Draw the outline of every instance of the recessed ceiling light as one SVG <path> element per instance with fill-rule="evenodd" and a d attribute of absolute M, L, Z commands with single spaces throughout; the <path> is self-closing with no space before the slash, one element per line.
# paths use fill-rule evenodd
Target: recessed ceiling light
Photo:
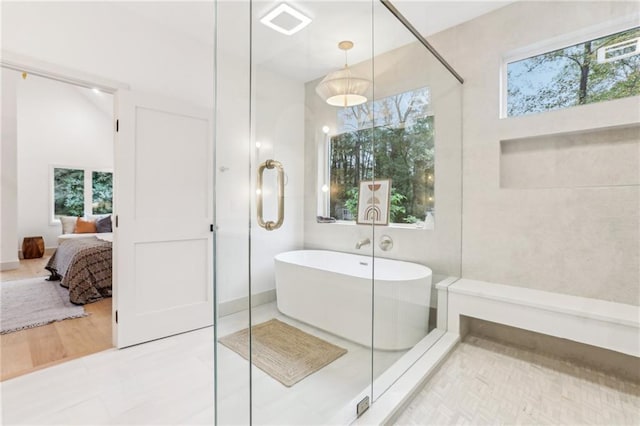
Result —
<path fill-rule="evenodd" d="M 311 19 L 285 3 L 282 3 L 262 18 L 260 22 L 272 29 L 286 35 L 291 35 L 299 31 L 308 25 L 311 21 Z"/>
<path fill-rule="evenodd" d="M 92 91 L 97 94 L 101 94 L 101 91 L 97 88 L 92 88 Z"/>

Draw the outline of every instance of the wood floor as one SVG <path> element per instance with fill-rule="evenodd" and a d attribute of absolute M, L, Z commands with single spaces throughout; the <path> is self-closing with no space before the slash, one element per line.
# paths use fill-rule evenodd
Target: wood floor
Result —
<path fill-rule="evenodd" d="M 48 262 L 51 256 L 46 254 L 44 257 L 40 258 L 24 260 L 26 259 L 21 259 L 19 268 L 12 270 L 0 272 L 0 282 L 12 281 L 16 280 L 32 278 L 42 276 L 48 276 L 50 275 L 48 271 L 44 269 Z"/>
<path fill-rule="evenodd" d="M 86 355 L 105 350 L 112 347 L 111 331 L 112 327 L 111 319 L 112 299 L 105 299 L 98 302 L 85 305 L 85 310 L 90 315 L 81 318 L 59 321 L 43 326 L 0 335 L 0 381 L 2 381 Z M 49 258 L 21 260 L 19 269 L 0 273 L 0 282 L 44 276 L 49 274 L 43 269 Z"/>

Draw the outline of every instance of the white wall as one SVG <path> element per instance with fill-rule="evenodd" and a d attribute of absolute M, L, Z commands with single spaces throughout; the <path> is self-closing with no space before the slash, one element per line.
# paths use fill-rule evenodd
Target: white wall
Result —
<path fill-rule="evenodd" d="M 430 41 L 465 79 L 463 131 L 464 150 L 463 249 L 463 277 L 637 305 L 640 301 L 640 136 L 636 128 L 636 139 L 619 144 L 621 139 L 613 134 L 601 133 L 599 143 L 592 143 L 574 134 L 618 126 L 637 125 L 640 120 L 640 101 L 637 97 L 588 105 L 516 118 L 499 119 L 500 71 L 502 57 L 517 49 L 616 20 L 640 16 L 638 2 L 518 2 L 431 37 Z M 533 136 L 567 134 L 580 149 L 566 151 L 566 145 L 549 140 L 531 151 L 534 155 L 542 155 L 547 165 L 552 159 L 559 169 L 583 176 L 569 177 L 550 169 L 554 176 L 545 188 L 529 188 L 511 184 L 522 181 L 519 176 L 501 177 L 501 167 L 506 159 L 501 152 L 501 142 L 516 140 L 518 144 L 537 143 L 542 139 L 527 140 Z M 620 164 L 626 176 L 636 176 L 631 183 L 619 187 L 614 179 L 605 176 L 612 169 L 609 163 L 624 153 L 630 157 L 630 164 Z M 580 159 L 599 158 L 599 161 L 574 161 Z M 506 173 L 519 173 L 512 168 Z"/>
<path fill-rule="evenodd" d="M 253 292 L 258 293 L 275 288 L 274 265 L 274 257 L 279 253 L 302 248 L 303 238 L 304 183 L 309 173 L 304 169 L 304 127 L 305 95 L 303 83 L 289 79 L 259 67 L 255 74 L 254 140 L 260 142 L 261 146 L 253 151 L 253 173 L 252 182 L 256 181 L 256 170 L 259 165 L 270 158 L 282 162 L 285 172 L 285 199 L 284 210 L 285 220 L 281 228 L 273 231 L 267 231 L 257 225 L 256 218 L 252 217 L 252 260 Z M 276 170 L 265 170 L 263 194 L 264 206 L 264 219 L 275 221 L 277 217 Z M 252 211 L 256 212 L 255 203 L 256 197 L 252 196 Z"/>
<path fill-rule="evenodd" d="M 50 80 L 29 75 L 25 80 L 19 79 L 17 92 L 18 168 L 18 220 L 17 227 L 18 245 L 27 236 L 43 236 L 47 248 L 57 247 L 57 237 L 62 233 L 60 223 L 51 223 L 51 184 L 50 169 L 52 165 L 102 169 L 113 169 L 113 127 L 112 96 L 107 94 L 97 94 L 89 90 Z"/>
<path fill-rule="evenodd" d="M 0 69 L 1 88 L 0 97 L 2 101 L 1 120 L 1 143 L 0 160 L 1 164 L 0 221 L 1 232 L 0 243 L 0 270 L 14 269 L 18 267 L 18 240 L 16 231 L 17 227 L 17 123 L 16 97 L 17 83 L 19 76 L 17 72 L 4 69 Z"/>

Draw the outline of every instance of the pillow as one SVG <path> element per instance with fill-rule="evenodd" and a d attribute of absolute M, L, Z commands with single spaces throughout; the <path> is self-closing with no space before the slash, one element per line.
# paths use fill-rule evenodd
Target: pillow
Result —
<path fill-rule="evenodd" d="M 76 224 L 75 231 L 76 234 L 85 233 L 96 233 L 97 231 L 96 226 L 96 222 L 95 221 L 85 220 L 82 218 L 78 217 L 77 220 Z"/>
<path fill-rule="evenodd" d="M 103 217 L 97 220 L 96 221 L 96 228 L 98 233 L 107 233 L 112 232 L 112 222 L 110 214 L 109 216 Z"/>
<path fill-rule="evenodd" d="M 70 234 L 75 232 L 76 224 L 78 218 L 77 217 L 67 216 L 60 216 L 60 220 L 62 225 L 62 233 L 65 234 Z"/>

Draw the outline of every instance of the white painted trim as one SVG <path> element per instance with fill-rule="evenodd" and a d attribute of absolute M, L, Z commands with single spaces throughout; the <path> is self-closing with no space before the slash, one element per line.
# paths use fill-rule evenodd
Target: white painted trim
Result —
<path fill-rule="evenodd" d="M 239 298 L 219 303 L 217 313 L 218 318 L 233 314 L 239 312 L 247 310 L 249 301 L 248 296 Z M 252 306 L 253 307 L 272 302 L 276 300 L 276 290 L 272 289 L 260 293 L 252 294 Z"/>
<path fill-rule="evenodd" d="M 87 73 L 75 70 L 39 60 L 35 58 L 14 53 L 3 49 L 0 54 L 0 65 L 5 68 L 38 76 L 74 85 L 91 89 L 95 88 L 103 92 L 112 94 L 121 89 L 130 89 L 128 84 Z"/>
<path fill-rule="evenodd" d="M 467 279 L 462 279 L 449 286 L 448 302 L 448 331 L 460 334 L 460 315 L 468 316 L 587 344 L 635 356 L 640 356 L 640 307 L 613 302 L 486 282 Z"/>
<path fill-rule="evenodd" d="M 19 260 L 14 260 L 16 261 L 6 261 L 0 262 L 0 271 L 5 271 L 18 269 L 19 267 Z"/>

